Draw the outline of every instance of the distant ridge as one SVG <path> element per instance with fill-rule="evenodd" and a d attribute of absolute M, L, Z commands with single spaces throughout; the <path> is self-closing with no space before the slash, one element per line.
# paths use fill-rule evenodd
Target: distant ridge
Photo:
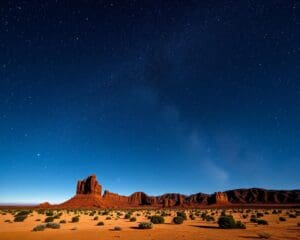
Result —
<path fill-rule="evenodd" d="M 230 190 L 222 192 L 217 192 L 213 194 L 198 193 L 189 195 L 185 195 L 177 193 L 168 193 L 158 196 L 149 196 L 143 192 L 136 192 L 128 196 L 124 196 L 105 190 L 102 196 L 102 186 L 97 182 L 96 175 L 92 175 L 78 182 L 77 183 L 76 195 L 62 204 L 54 205 L 47 203 L 40 204 L 39 207 L 44 208 L 49 208 L 53 207 L 62 208 L 125 208 L 148 207 L 205 207 L 209 206 L 213 207 L 242 206 L 273 206 L 277 205 L 284 206 L 300 206 L 300 190 L 268 190 L 260 188 L 253 188 L 245 189 L 245 188 Z"/>

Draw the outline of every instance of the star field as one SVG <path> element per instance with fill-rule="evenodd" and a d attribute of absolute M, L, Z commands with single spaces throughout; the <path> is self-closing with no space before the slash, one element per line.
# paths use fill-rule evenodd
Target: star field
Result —
<path fill-rule="evenodd" d="M 101 184 L 112 191 L 127 194 L 141 190 L 153 195 L 168 192 L 196 193 L 247 187 L 258 187 L 280 189 L 299 189 L 300 123 L 300 5 L 298 1 L 154 1 L 51 1 L 33 2 L 25 1 L 1 1 L 0 6 L 0 166 L 1 203 L 14 202 L 60 202 L 73 194 L 75 181 L 92 173 L 96 174 Z"/>

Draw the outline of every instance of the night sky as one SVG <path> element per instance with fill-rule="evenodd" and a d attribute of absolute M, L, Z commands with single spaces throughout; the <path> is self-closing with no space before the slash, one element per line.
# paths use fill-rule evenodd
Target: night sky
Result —
<path fill-rule="evenodd" d="M 0 203 L 35 203 L 44 201 L 61 202 L 75 194 L 76 181 L 94 173 L 105 189 L 127 195 L 141 190 L 152 195 L 162 194 L 166 192 L 180 192 L 186 194 L 201 192 L 211 193 L 234 188 L 257 187 L 276 189 L 297 189 L 300 185 L 300 2 L 286 0 L 258 1 L 182 1 L 176 0 L 146 1 L 62 1 L 3 1 L 0 6 Z"/>

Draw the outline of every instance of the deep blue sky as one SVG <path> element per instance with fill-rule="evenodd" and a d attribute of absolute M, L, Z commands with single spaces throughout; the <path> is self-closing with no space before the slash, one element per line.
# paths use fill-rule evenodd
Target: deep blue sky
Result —
<path fill-rule="evenodd" d="M 150 194 L 160 194 L 168 192 L 196 193 L 247 187 L 259 187 L 277 189 L 299 189 L 300 152 L 300 1 L 277 0 L 269 1 L 103 1 L 84 1 L 80 4 L 62 0 L 58 1 L 6 1 L 0 2 L 0 190 L 0 202 L 61 202 L 74 194 L 77 181 L 94 172 L 105 189 L 124 194 L 142 190 Z"/>

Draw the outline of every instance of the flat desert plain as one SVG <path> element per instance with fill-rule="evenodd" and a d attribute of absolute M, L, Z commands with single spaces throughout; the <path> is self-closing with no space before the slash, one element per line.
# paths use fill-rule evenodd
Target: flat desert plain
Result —
<path fill-rule="evenodd" d="M 227 209 L 225 214 L 233 216 L 236 221 L 239 220 L 246 225 L 246 229 L 223 229 L 219 228 L 218 221 L 222 210 L 213 209 L 199 210 L 109 210 L 30 210 L 23 222 L 14 222 L 15 217 L 20 214 L 21 210 L 3 209 L 0 212 L 0 239 L 3 240 L 49 240 L 69 240 L 82 240 L 86 239 L 90 240 L 99 239 L 107 240 L 112 239 L 137 240 L 145 239 L 154 240 L 166 240 L 170 239 L 175 240 L 213 240 L 256 239 L 263 238 L 289 240 L 293 240 L 300 239 L 300 227 L 299 210 L 293 209 L 273 210 L 275 209 L 245 209 L 241 210 L 235 209 Z M 164 224 L 153 224 L 152 229 L 139 229 L 138 227 L 140 222 L 149 222 L 149 216 L 154 215 L 164 215 Z M 55 217 L 53 222 L 59 224 L 59 229 L 46 228 L 41 231 L 32 231 L 38 225 L 45 225 L 45 219 L 50 215 Z M 177 214 L 178 211 L 185 212 L 188 218 L 181 224 L 174 224 L 173 219 Z M 267 221 L 267 225 L 263 225 L 251 222 L 250 219 L 257 216 L 258 212 L 260 216 L 256 219 L 262 219 Z M 72 217 L 79 216 L 79 222 L 72 222 Z M 98 224 L 101 221 L 104 225 Z"/>

